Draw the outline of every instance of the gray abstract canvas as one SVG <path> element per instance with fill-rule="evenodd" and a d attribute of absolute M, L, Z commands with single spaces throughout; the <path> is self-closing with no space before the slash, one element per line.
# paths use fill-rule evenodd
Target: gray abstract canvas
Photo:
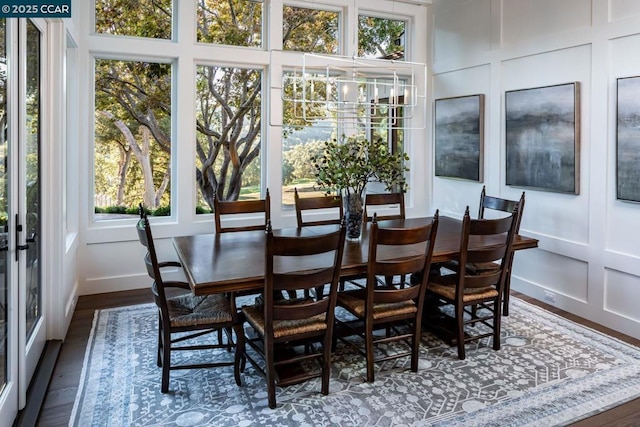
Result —
<path fill-rule="evenodd" d="M 617 199 L 640 202 L 640 103 L 640 77 L 618 78 L 617 85 L 617 190 Z"/>
<path fill-rule="evenodd" d="M 578 100 L 579 82 L 567 84 L 505 92 L 506 128 L 506 184 L 521 187 L 529 187 L 557 192 L 579 194 L 579 104 Z"/>
<path fill-rule="evenodd" d="M 483 113 L 484 95 L 473 95 L 460 97 L 440 99 L 435 101 L 435 175 L 439 176 L 464 179 L 483 182 L 482 161 L 483 137 Z"/>

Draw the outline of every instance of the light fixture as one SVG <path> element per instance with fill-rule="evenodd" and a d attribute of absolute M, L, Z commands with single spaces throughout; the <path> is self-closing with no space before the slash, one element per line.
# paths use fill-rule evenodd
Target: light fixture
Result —
<path fill-rule="evenodd" d="M 387 119 L 391 128 L 413 129 L 425 127 L 426 77 L 426 65 L 406 61 L 360 58 L 353 58 L 308 53 L 303 55 L 303 65 L 284 75 L 281 94 L 283 100 L 292 104 L 294 116 L 298 119 L 315 124 L 330 117 L 344 127 L 357 127 L 364 119 L 368 122 Z"/>

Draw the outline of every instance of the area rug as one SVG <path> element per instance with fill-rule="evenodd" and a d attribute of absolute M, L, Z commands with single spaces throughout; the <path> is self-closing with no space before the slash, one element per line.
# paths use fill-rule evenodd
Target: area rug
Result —
<path fill-rule="evenodd" d="M 236 387 L 231 368 L 172 371 L 168 395 L 160 392 L 161 371 L 156 365 L 157 315 L 154 305 L 143 305 L 97 311 L 88 344 L 79 388 L 69 426 L 323 426 L 545 426 L 565 425 L 636 398 L 640 396 L 640 349 L 567 320 L 516 298 L 512 298 L 510 316 L 503 318 L 502 349 L 494 352 L 489 339 L 467 345 L 467 359 L 459 361 L 455 349 L 429 333 L 423 333 L 418 374 L 409 371 L 409 360 L 400 359 L 377 365 L 375 383 L 365 383 L 365 359 L 347 345 L 338 344 L 333 362 L 329 396 L 320 395 L 320 379 L 277 389 L 277 409 L 268 409 L 264 379 L 248 364 L 243 376 L 243 387 Z M 185 356 L 189 361 L 231 357 L 224 350 L 216 354 L 189 353 Z"/>

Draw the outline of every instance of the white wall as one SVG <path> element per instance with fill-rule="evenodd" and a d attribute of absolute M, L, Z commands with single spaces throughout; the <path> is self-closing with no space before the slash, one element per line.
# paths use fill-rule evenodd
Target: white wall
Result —
<path fill-rule="evenodd" d="M 448 215 L 461 216 L 466 205 L 476 209 L 482 185 L 486 185 L 489 194 L 516 200 L 524 189 L 505 186 L 505 146 L 504 91 L 575 82 L 580 82 L 580 194 L 572 195 L 526 189 L 526 204 L 521 233 L 540 239 L 539 248 L 518 253 L 515 258 L 512 285 L 514 289 L 548 302 L 576 314 L 640 339 L 640 229 L 637 225 L 640 205 L 616 200 L 615 150 L 616 142 L 616 78 L 640 75 L 640 2 L 633 0 L 435 0 L 430 15 L 432 26 L 431 60 L 432 64 L 432 99 L 485 93 L 484 166 L 484 183 L 434 177 L 432 185 L 432 203 Z"/>

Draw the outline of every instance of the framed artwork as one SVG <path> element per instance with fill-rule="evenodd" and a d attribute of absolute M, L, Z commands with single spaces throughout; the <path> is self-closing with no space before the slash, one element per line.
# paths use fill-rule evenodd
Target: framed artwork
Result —
<path fill-rule="evenodd" d="M 505 92 L 506 152 L 506 185 L 528 187 L 549 191 L 574 194 L 579 194 L 579 82 Z"/>
<path fill-rule="evenodd" d="M 484 127 L 484 94 L 439 99 L 435 100 L 435 176 L 462 179 L 483 182 L 483 149 Z"/>
<path fill-rule="evenodd" d="M 638 101 L 640 97 L 640 77 L 617 78 L 617 117 L 616 148 L 616 198 L 622 200 L 640 202 L 640 105 Z"/>

